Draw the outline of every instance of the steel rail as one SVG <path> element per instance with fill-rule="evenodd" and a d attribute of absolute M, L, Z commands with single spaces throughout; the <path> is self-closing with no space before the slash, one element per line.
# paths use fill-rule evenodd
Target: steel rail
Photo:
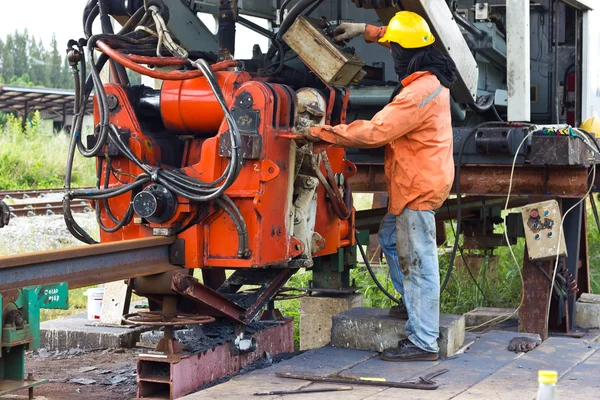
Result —
<path fill-rule="evenodd" d="M 49 202 L 32 203 L 12 204 L 8 205 L 11 216 L 18 217 L 45 216 L 48 215 L 60 215 L 64 213 L 63 208 L 62 201 L 53 201 Z M 79 202 L 73 202 L 70 209 L 74 212 L 89 212 L 93 211 L 92 205 L 86 201 Z"/>
<path fill-rule="evenodd" d="M 36 198 L 42 195 L 49 194 L 64 193 L 64 188 L 53 188 L 51 189 L 32 189 L 10 190 L 0 190 L 0 200 L 10 198 L 15 199 L 19 199 Z M 81 189 L 87 189 L 86 187 Z"/>
<path fill-rule="evenodd" d="M 140 239 L 78 247 L 67 249 L 0 257 L 0 292 L 13 289 L 36 285 L 67 282 L 70 289 L 136 277 L 156 274 L 181 268 L 170 263 L 170 245 L 175 242 L 175 237 L 153 237 Z"/>

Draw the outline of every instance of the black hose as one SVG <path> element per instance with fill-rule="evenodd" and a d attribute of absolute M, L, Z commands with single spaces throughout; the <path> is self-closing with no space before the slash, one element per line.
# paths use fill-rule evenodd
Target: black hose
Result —
<path fill-rule="evenodd" d="M 358 231 L 355 230 L 355 238 L 358 247 L 363 258 L 365 262 L 366 267 L 370 275 L 374 282 L 381 291 L 391 300 L 399 305 L 403 304 L 400 300 L 395 297 L 388 292 L 379 281 L 371 267 L 367 257 L 365 253 L 359 238 Z"/>

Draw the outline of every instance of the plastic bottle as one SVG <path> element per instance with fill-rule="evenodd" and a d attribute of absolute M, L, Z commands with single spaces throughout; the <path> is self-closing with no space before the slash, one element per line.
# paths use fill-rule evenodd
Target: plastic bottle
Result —
<path fill-rule="evenodd" d="M 557 371 L 541 370 L 538 373 L 538 378 L 539 386 L 536 398 L 536 400 L 558 400 L 556 389 L 557 377 Z"/>

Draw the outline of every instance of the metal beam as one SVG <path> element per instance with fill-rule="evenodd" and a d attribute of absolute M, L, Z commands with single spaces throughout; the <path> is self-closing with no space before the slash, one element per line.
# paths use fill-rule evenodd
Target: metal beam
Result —
<path fill-rule="evenodd" d="M 563 2 L 576 8 L 580 10 L 585 11 L 593 10 L 594 8 L 593 6 L 595 2 L 591 0 L 563 0 Z"/>
<path fill-rule="evenodd" d="M 576 197 L 580 198 L 586 194 L 588 189 L 588 169 L 580 167 L 563 167 L 553 166 L 541 167 L 517 166 L 514 172 L 511 196 Z M 464 195 L 491 196 L 501 196 L 507 194 L 510 182 L 511 165 L 488 165 L 484 166 L 461 166 L 460 182 L 461 192 Z M 349 179 L 349 183 L 353 192 L 387 192 L 383 164 L 358 164 L 357 174 Z"/>
<path fill-rule="evenodd" d="M 110 243 L 104 243 L 95 245 L 12 256 L 0 257 L 0 291 L 44 284 L 67 282 L 70 289 L 136 277 L 155 274 L 181 268 L 169 263 L 169 247 L 176 239 L 172 237 L 155 237 Z"/>
<path fill-rule="evenodd" d="M 507 60 L 508 112 L 508 121 L 531 121 L 531 113 L 530 82 L 531 78 L 530 67 L 530 59 L 531 55 L 530 48 L 530 4 L 529 0 L 508 0 L 506 4 Z"/>

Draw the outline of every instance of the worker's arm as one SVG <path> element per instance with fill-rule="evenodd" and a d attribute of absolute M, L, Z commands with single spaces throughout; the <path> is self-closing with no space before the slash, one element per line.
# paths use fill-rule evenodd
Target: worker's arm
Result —
<path fill-rule="evenodd" d="M 360 120 L 355 121 L 348 125 L 326 126 L 312 127 L 309 132 L 310 136 L 314 137 L 333 144 L 346 147 L 365 148 L 375 148 L 383 146 L 393 141 L 417 128 L 420 120 L 419 114 L 420 110 L 412 97 L 401 95 L 375 115 L 371 121 Z"/>
<path fill-rule="evenodd" d="M 387 28 L 386 26 L 376 26 L 363 23 L 343 23 L 334 30 L 335 40 L 339 42 L 350 40 L 363 34 L 366 43 L 375 43 L 385 35 Z M 389 48 L 390 47 L 389 43 L 379 43 L 382 45 Z"/>
<path fill-rule="evenodd" d="M 367 24 L 365 28 L 364 34 L 364 38 L 367 43 L 373 43 L 377 42 L 381 45 L 389 48 L 390 46 L 389 42 L 378 42 L 385 34 L 388 26 L 376 26 Z"/>

